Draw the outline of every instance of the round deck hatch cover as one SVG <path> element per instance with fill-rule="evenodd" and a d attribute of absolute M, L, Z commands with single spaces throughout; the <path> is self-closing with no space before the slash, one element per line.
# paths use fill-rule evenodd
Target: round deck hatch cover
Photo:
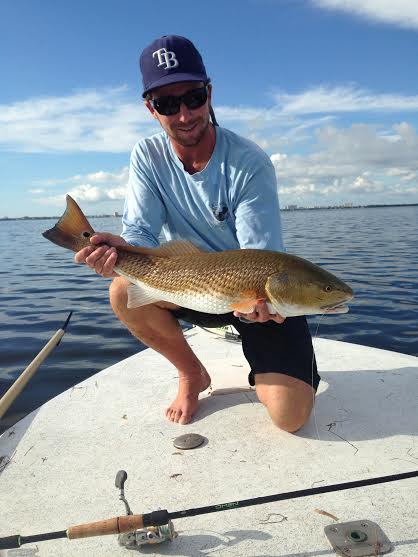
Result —
<path fill-rule="evenodd" d="M 188 433 L 177 437 L 174 441 L 174 446 L 179 449 L 187 450 L 196 448 L 203 444 L 205 438 L 198 434 L 192 433 Z"/>

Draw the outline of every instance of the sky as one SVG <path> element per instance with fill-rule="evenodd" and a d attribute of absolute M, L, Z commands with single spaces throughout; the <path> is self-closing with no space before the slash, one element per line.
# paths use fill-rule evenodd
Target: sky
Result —
<path fill-rule="evenodd" d="M 418 203 L 418 0 L 213 0 L 209 3 L 188 0 L 144 2 L 137 0 L 0 0 L 0 217 L 44 216 L 61 215 L 66 192 L 72 194 L 88 215 L 122 212 L 131 150 L 137 141 L 160 130 L 143 105 L 138 59 L 142 50 L 157 37 L 167 34 L 183 35 L 192 40 L 201 53 L 213 85 L 213 105 L 219 124 L 257 143 L 269 154 L 276 170 L 281 205 L 316 206 L 409 203 Z"/>

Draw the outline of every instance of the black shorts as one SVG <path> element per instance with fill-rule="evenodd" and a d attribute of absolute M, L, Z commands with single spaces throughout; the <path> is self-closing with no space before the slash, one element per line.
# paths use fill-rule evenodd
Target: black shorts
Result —
<path fill-rule="evenodd" d="M 243 352 L 250 366 L 251 370 L 248 378 L 250 385 L 255 386 L 254 375 L 258 373 L 275 372 L 282 373 L 301 380 L 305 382 L 317 390 L 320 379 L 318 374 L 315 356 L 308 324 L 304 316 L 287 318 L 282 324 L 271 321 L 264 323 L 243 323 L 231 313 L 219 315 L 209 314 L 195 311 L 184 308 L 180 308 L 171 312 L 178 319 L 203 327 L 218 327 L 230 324 L 234 326 L 241 336 Z"/>

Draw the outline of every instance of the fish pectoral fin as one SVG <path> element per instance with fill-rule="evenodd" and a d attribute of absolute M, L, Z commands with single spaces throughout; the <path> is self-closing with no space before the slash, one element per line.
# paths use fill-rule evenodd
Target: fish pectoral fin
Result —
<path fill-rule="evenodd" d="M 135 284 L 130 284 L 127 289 L 128 299 L 127 307 L 130 309 L 132 308 L 139 307 L 160 301 L 159 299 L 154 296 L 147 293 L 144 289 L 139 286 Z"/>
<path fill-rule="evenodd" d="M 231 304 L 230 307 L 235 311 L 246 314 L 253 312 L 258 302 L 265 299 L 260 297 L 255 289 L 242 290 L 239 295 L 239 299 Z"/>
<path fill-rule="evenodd" d="M 251 313 L 254 311 L 255 306 L 257 302 L 257 298 L 253 298 L 255 299 L 247 299 L 232 303 L 230 306 L 233 311 L 238 311 L 238 312 L 246 314 Z"/>

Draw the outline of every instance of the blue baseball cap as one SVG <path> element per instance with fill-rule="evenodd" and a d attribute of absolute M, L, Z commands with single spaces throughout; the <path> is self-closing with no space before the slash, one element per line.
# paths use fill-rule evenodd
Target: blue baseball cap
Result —
<path fill-rule="evenodd" d="M 184 37 L 175 35 L 167 35 L 157 39 L 144 49 L 140 57 L 139 62 L 143 80 L 143 97 L 153 89 L 166 85 L 179 82 L 190 81 L 201 81 L 205 83 L 209 81 L 206 72 L 201 55 L 191 41 Z"/>

